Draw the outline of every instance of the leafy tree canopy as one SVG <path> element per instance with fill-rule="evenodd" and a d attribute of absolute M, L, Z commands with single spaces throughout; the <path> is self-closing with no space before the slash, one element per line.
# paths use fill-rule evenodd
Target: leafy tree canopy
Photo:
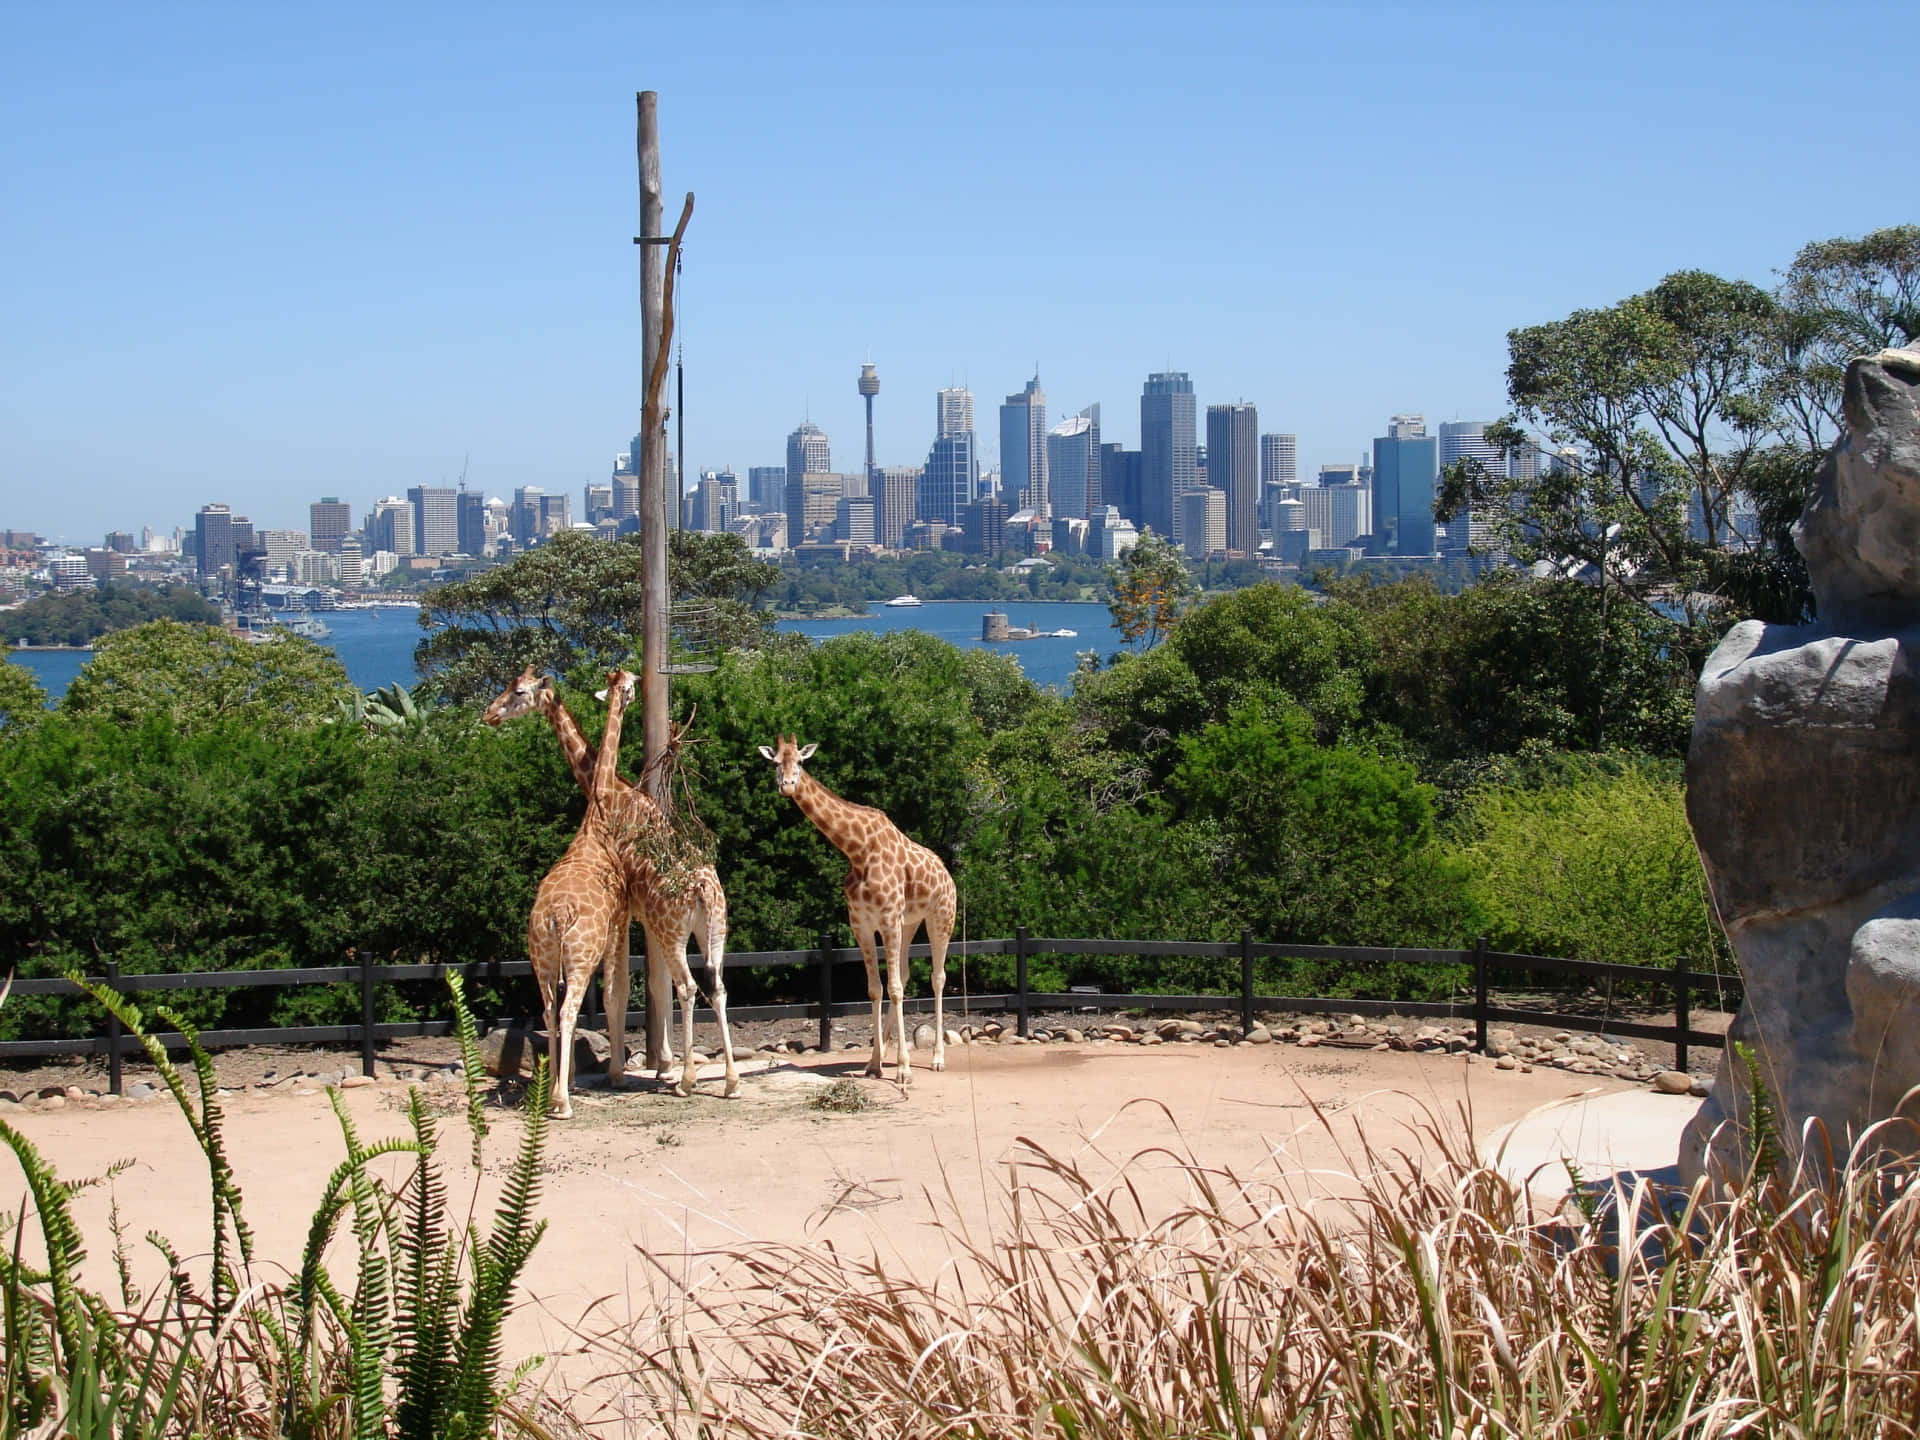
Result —
<path fill-rule="evenodd" d="M 1184 559 L 1172 543 L 1148 529 L 1107 571 L 1115 595 L 1108 606 L 1126 644 L 1141 642 L 1146 650 L 1154 647 L 1171 632 L 1183 612 L 1194 587 Z"/>
<path fill-rule="evenodd" d="M 0 736 L 23 730 L 37 724 L 45 711 L 47 696 L 32 672 L 0 657 Z"/>
<path fill-rule="evenodd" d="M 335 654 L 307 639 L 289 634 L 256 643 L 214 627 L 161 620 L 103 637 L 94 656 L 82 669 L 62 699 L 60 709 L 69 715 L 102 717 L 130 727 L 155 719 L 184 731 L 227 720 L 241 720 L 265 730 L 319 723 L 336 719 L 355 692 Z"/>
<path fill-rule="evenodd" d="M 160 619 L 218 625 L 220 611 L 187 585 L 149 586 L 108 582 L 97 587 L 44 594 L 0 615 L 0 639 L 9 645 L 23 641 L 31 645 L 87 645 L 103 634 Z"/>

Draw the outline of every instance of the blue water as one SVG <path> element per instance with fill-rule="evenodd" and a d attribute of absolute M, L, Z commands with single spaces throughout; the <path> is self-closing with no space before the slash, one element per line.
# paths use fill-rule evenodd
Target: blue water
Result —
<path fill-rule="evenodd" d="M 1105 659 L 1122 645 L 1104 604 L 1033 603 L 996 605 L 985 601 L 928 602 L 917 608 L 887 609 L 876 604 L 869 616 L 835 620 L 780 621 L 780 628 L 822 640 L 857 631 L 921 630 L 963 647 L 999 650 L 1013 656 L 1035 683 L 1065 689 L 1082 650 L 1095 650 Z M 411 685 L 416 679 L 411 655 L 422 634 L 414 608 L 393 608 L 326 612 L 321 617 L 334 631 L 325 644 L 336 652 L 358 689 L 369 691 L 394 682 Z M 90 656 L 89 651 L 7 651 L 9 659 L 33 671 L 52 699 L 60 697 Z M 982 616 L 993 607 L 1005 610 L 1011 627 L 1050 630 L 1069 628 L 1078 631 L 1077 639 L 1046 638 L 989 645 L 980 640 Z"/>

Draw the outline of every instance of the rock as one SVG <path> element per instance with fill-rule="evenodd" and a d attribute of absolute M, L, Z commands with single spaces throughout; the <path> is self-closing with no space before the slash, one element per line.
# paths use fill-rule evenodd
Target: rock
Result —
<path fill-rule="evenodd" d="M 36 1093 L 39 1099 L 44 1100 L 56 1097 L 65 1098 L 65 1087 L 58 1085 L 50 1085 L 41 1088 Z"/>
<path fill-rule="evenodd" d="M 1166 1043 L 1163 1037 L 1157 1034 L 1150 1034 L 1142 1037 L 1140 1042 L 1144 1045 L 1161 1045 Z"/>
<path fill-rule="evenodd" d="M 1710 1078 L 1694 1077 L 1693 1082 L 1689 1090 L 1689 1095 L 1698 1098 L 1705 1098 L 1711 1095 L 1714 1089 L 1714 1081 Z"/>
<path fill-rule="evenodd" d="M 1035 1027 L 1030 1030 L 1027 1038 L 1036 1043 L 1044 1043 L 1052 1039 L 1052 1032 L 1044 1027 Z"/>
<path fill-rule="evenodd" d="M 960 1032 L 949 1028 L 944 1031 L 944 1043 L 948 1046 L 958 1046 L 965 1042 Z"/>
<path fill-rule="evenodd" d="M 501 1026 L 489 1031 L 480 1041 L 480 1052 L 485 1073 L 496 1077 L 517 1078 L 526 1070 L 526 1037 L 525 1031 L 513 1026 Z"/>
<path fill-rule="evenodd" d="M 1887 351 L 1849 364 L 1844 385 L 1845 432 L 1824 460 L 1794 533 L 1817 599 L 1818 624 L 1795 627 L 1747 621 L 1729 631 L 1702 670 L 1687 770 L 1687 810 L 1744 982 L 1744 1003 L 1728 1034 L 1755 1053 L 1788 1151 L 1797 1151 L 1807 1121 L 1819 1119 L 1836 1150 L 1889 1114 L 1920 1077 L 1920 1029 L 1911 1020 L 1920 996 L 1920 766 L 1920 688 L 1913 679 L 1920 647 L 1920 351 Z M 1716 1085 L 1685 1132 L 1680 1159 L 1682 1180 L 1741 1173 L 1749 1096 L 1745 1071 L 1730 1045 L 1721 1058 Z"/>
<path fill-rule="evenodd" d="M 1470 1050 L 1473 1044 L 1466 1036 L 1450 1036 L 1446 1039 L 1444 1048 L 1450 1053 L 1459 1053 Z"/>
<path fill-rule="evenodd" d="M 934 1028 L 930 1023 L 922 1023 L 915 1026 L 911 1033 L 911 1042 L 914 1048 L 919 1049 L 932 1050 L 936 1036 Z"/>
<path fill-rule="evenodd" d="M 1004 1026 L 998 1022 L 989 1021 L 981 1027 L 980 1033 L 989 1039 L 996 1039 L 1004 1032 Z"/>
<path fill-rule="evenodd" d="M 1215 1048 L 1233 1048 L 1235 1042 L 1229 1039 L 1223 1038 L 1219 1038 L 1212 1042 Z"/>
<path fill-rule="evenodd" d="M 323 1087 L 338 1087 L 344 1076 L 344 1072 L 337 1070 L 323 1071 L 310 1078 Z"/>
<path fill-rule="evenodd" d="M 1254 1045 L 1267 1045 L 1274 1043 L 1274 1036 L 1265 1026 L 1256 1024 L 1247 1034 L 1246 1041 Z"/>
<path fill-rule="evenodd" d="M 1520 1063 L 1513 1055 L 1507 1054 L 1496 1058 L 1494 1063 L 1497 1070 L 1512 1071 L 1518 1069 Z"/>
<path fill-rule="evenodd" d="M 0 1113 L 10 1112 L 22 1108 L 18 1101 L 6 1095 L 0 1095 Z"/>
<path fill-rule="evenodd" d="M 69 1085 L 64 1088 L 63 1094 L 70 1100 L 79 1100 L 88 1098 L 89 1092 L 77 1085 Z"/>
<path fill-rule="evenodd" d="M 1656 1074 L 1653 1080 L 1653 1088 L 1661 1093 L 1673 1095 L 1686 1095 L 1691 1091 L 1693 1083 L 1691 1076 L 1685 1072 L 1677 1071 L 1664 1071 Z"/>
<path fill-rule="evenodd" d="M 1316 1048 L 1321 1046 L 1323 1037 L 1317 1034 L 1310 1033 L 1301 1036 L 1297 1042 L 1298 1048 Z"/>
<path fill-rule="evenodd" d="M 805 1041 L 797 1039 L 789 1039 L 786 1043 L 786 1048 L 789 1053 L 808 1053 L 810 1048 Z"/>
<path fill-rule="evenodd" d="M 1393 1047 L 1390 1041 L 1383 1040 L 1374 1044 L 1370 1047 L 1373 1052 L 1382 1053 L 1392 1050 Z"/>
<path fill-rule="evenodd" d="M 1135 1032 L 1132 1026 L 1124 1022 L 1111 1022 L 1103 1027 L 1103 1032 L 1108 1038 L 1123 1041 L 1135 1039 Z"/>
<path fill-rule="evenodd" d="M 1025 1045 L 1031 1042 L 1027 1037 L 1022 1037 L 1016 1034 L 1003 1035 L 1001 1043 L 1009 1045 Z"/>
<path fill-rule="evenodd" d="M 65 1094 L 57 1089 L 50 1095 L 43 1093 L 38 1108 L 49 1110 L 65 1108 L 69 1102 Z"/>
<path fill-rule="evenodd" d="M 347 1089 L 367 1088 L 375 1085 L 376 1081 L 374 1077 L 361 1074 L 345 1075 L 341 1083 L 342 1088 Z"/>

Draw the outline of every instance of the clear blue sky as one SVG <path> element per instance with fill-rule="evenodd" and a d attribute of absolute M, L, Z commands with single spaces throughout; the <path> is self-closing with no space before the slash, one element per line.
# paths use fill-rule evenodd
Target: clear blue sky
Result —
<path fill-rule="evenodd" d="M 683 309 L 689 469 L 783 462 L 785 434 L 810 410 L 844 469 L 861 463 L 860 361 L 877 363 L 880 462 L 922 462 L 939 385 L 969 384 L 990 456 L 999 401 L 1039 367 L 1054 416 L 1100 400 L 1108 439 L 1137 444 L 1140 381 L 1168 364 L 1192 373 L 1200 405 L 1243 397 L 1258 405 L 1261 429 L 1296 432 L 1302 469 L 1358 456 L 1393 411 L 1475 420 L 1502 412 L 1506 330 L 1618 299 L 1688 266 L 1768 283 L 1804 241 L 1920 219 L 1911 126 L 1911 11 L 1890 4 L 924 5 L 34 5 L 14 0 L 0 20 L 0 523 L 93 542 L 108 528 L 185 524 L 201 502 L 225 500 L 263 526 L 306 528 L 306 503 L 325 492 L 354 502 L 459 475 L 497 495 L 525 483 L 580 493 L 636 429 L 639 394 L 634 91 L 659 90 L 669 210 L 694 189 Z"/>

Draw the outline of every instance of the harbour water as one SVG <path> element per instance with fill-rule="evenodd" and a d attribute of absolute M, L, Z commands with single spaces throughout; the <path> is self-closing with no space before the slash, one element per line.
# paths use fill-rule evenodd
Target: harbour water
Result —
<path fill-rule="evenodd" d="M 857 631 L 882 632 L 915 628 L 960 646 L 1001 651 L 1016 659 L 1030 678 L 1042 685 L 1065 689 L 1083 650 L 1094 650 L 1104 659 L 1122 646 L 1106 606 L 1098 604 L 945 601 L 892 609 L 875 604 L 870 615 L 841 619 L 780 621 L 780 628 L 823 640 Z M 323 617 L 333 634 L 324 644 L 339 656 L 355 686 L 366 692 L 397 681 L 410 686 L 416 679 L 411 655 L 422 633 L 413 607 L 383 607 L 374 609 L 329 611 Z M 51 698 L 58 699 L 91 656 L 89 651 L 10 651 L 7 657 L 33 671 Z M 1010 627 L 1049 631 L 1067 628 L 1078 632 L 1075 638 L 1045 637 L 990 645 L 981 639 L 983 614 L 996 609 L 1006 613 Z"/>

